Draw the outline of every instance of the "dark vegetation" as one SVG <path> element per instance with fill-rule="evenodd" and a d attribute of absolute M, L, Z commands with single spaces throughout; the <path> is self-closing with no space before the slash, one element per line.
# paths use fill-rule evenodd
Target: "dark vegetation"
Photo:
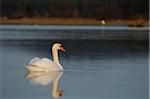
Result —
<path fill-rule="evenodd" d="M 97 19 L 101 18 L 112 19 L 139 19 L 137 18 L 148 19 L 149 17 L 149 0 L 1 0 L 1 18 L 82 18 Z"/>

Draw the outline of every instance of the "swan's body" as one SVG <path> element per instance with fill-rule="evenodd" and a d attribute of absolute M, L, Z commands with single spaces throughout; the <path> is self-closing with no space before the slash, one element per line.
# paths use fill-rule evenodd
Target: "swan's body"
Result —
<path fill-rule="evenodd" d="M 41 59 L 37 57 L 31 60 L 28 66 L 25 67 L 31 72 L 34 71 L 63 71 L 63 68 L 59 62 L 58 54 L 58 50 L 65 51 L 61 44 L 57 43 L 55 43 L 52 48 L 53 61 L 47 58 L 41 58 Z"/>

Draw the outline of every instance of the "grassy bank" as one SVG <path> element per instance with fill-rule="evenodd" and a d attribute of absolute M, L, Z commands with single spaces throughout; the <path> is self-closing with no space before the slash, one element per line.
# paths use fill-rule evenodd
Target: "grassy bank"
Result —
<path fill-rule="evenodd" d="M 48 25 L 102 25 L 101 22 L 101 20 L 89 19 L 75 18 L 69 19 L 53 18 L 29 18 L 13 19 L 1 18 L 0 20 L 0 24 L 30 24 L 35 25 L 33 24 Z M 106 25 L 123 25 L 132 26 L 141 27 L 149 24 L 149 20 L 140 19 L 136 19 L 134 20 L 106 20 Z"/>

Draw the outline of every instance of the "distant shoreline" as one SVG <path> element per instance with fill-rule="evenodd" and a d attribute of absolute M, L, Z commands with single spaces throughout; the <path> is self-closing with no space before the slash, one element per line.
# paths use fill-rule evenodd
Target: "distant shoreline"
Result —
<path fill-rule="evenodd" d="M 0 24 L 18 24 L 22 25 L 20 24 L 33 25 L 103 25 L 101 22 L 101 20 L 91 19 L 74 18 L 63 19 L 61 18 L 20 18 L 12 19 L 4 18 L 0 18 Z M 106 24 L 105 25 L 124 25 L 134 27 L 141 27 L 149 25 L 149 20 L 140 19 L 130 20 L 125 20 L 116 19 L 112 20 L 106 20 Z"/>

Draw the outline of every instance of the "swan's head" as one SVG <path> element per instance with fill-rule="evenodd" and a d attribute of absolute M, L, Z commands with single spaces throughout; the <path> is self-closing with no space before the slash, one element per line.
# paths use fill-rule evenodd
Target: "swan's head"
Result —
<path fill-rule="evenodd" d="M 63 52 L 65 52 L 65 50 L 62 44 L 60 43 L 54 43 L 52 47 L 53 50 L 59 50 Z"/>

